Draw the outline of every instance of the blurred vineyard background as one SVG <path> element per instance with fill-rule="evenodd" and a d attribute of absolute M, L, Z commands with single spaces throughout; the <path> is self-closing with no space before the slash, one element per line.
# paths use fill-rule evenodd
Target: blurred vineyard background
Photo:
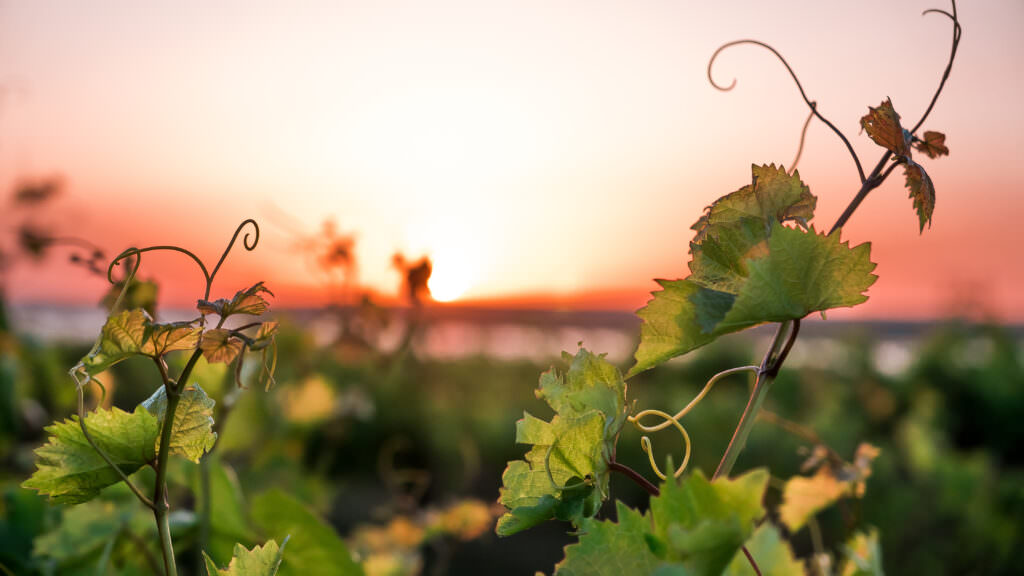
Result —
<path fill-rule="evenodd" d="M 498 574 L 521 574 L 550 569 L 571 539 L 557 522 L 502 540 L 492 533 L 504 462 L 521 457 L 522 448 L 513 443 L 514 422 L 524 413 L 548 414 L 532 393 L 540 372 L 560 363 L 559 350 L 575 351 L 579 341 L 627 369 L 639 322 L 629 313 L 465 309 L 430 305 L 388 308 L 365 305 L 281 312 L 276 386 L 239 391 L 228 368 L 201 364 L 194 377 L 218 402 L 219 441 L 211 465 L 218 482 L 236 486 L 243 498 L 213 499 L 214 531 L 231 529 L 217 524 L 236 522 L 235 535 L 249 546 L 257 541 L 245 527 L 251 505 L 281 491 L 322 515 L 374 574 Z M 776 478 L 798 473 L 811 444 L 778 423 L 799 423 L 848 459 L 862 440 L 881 448 L 863 500 L 846 500 L 819 516 L 822 546 L 838 546 L 856 525 L 879 527 L 886 571 L 891 574 L 1013 574 L 1024 561 L 1024 383 L 1024 330 L 1013 327 L 973 323 L 850 323 L 811 320 L 768 399 L 767 409 L 780 419 L 760 421 L 739 463 L 740 470 L 769 465 Z M 32 451 L 45 441 L 43 426 L 75 411 L 75 389 L 66 372 L 88 349 L 104 318 L 101 309 L 18 306 L 8 309 L 9 323 L 0 343 L 0 449 L 3 501 L 0 525 L 0 563 L 13 574 L 89 574 L 109 540 L 136 529 L 115 513 L 80 519 L 73 508 L 52 507 L 19 485 L 33 470 Z M 632 378 L 629 391 L 642 407 L 678 408 L 694 397 L 708 377 L 725 368 L 755 362 L 769 335 L 756 329 L 749 335 L 726 339 L 680 361 Z M 743 377 L 717 385 L 706 402 L 684 420 L 695 443 L 692 466 L 713 471 L 748 396 Z M 127 361 L 111 369 L 103 397 L 94 389 L 93 402 L 131 409 L 159 385 L 147 362 Z M 620 442 L 619 460 L 650 474 L 636 432 L 626 429 Z M 184 462 L 174 474 L 176 502 L 194 503 L 195 466 Z M 618 476 L 612 482 L 613 495 L 637 506 L 646 501 L 645 493 Z M 179 509 L 176 528 L 187 542 L 199 525 L 187 506 Z M 813 554 L 812 536 L 807 528 L 791 536 L 799 555 Z M 655 435 L 656 452 L 679 451 L 677 437 Z M 166 311 L 165 317 L 189 317 L 189 311 Z M 152 530 L 145 513 L 138 530 Z M 117 502 L 116 489 L 104 502 Z"/>

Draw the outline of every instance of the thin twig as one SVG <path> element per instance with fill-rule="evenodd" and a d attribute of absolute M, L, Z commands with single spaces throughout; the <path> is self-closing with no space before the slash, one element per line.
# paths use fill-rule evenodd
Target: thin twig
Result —
<path fill-rule="evenodd" d="M 629 467 L 616 461 L 608 462 L 609 470 L 620 472 L 628 477 L 651 495 L 656 497 L 660 495 L 660 489 L 655 485 L 649 481 L 636 471 Z"/>
<path fill-rule="evenodd" d="M 801 130 L 798 148 L 794 158 L 789 168 L 789 174 L 794 174 L 801 158 L 805 143 L 807 133 L 810 123 L 814 117 L 814 109 L 816 106 L 816 102 L 812 101 L 810 104 L 812 109 L 804 123 Z"/>
<path fill-rule="evenodd" d="M 758 566 L 748 548 L 744 545 L 742 546 L 742 550 L 750 564 L 754 570 L 757 576 L 763 576 Z"/>

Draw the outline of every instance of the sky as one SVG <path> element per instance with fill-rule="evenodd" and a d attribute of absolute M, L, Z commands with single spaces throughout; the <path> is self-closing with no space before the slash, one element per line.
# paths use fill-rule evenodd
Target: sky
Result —
<path fill-rule="evenodd" d="M 44 219 L 65 233 L 86 237 L 113 254 L 130 245 L 179 244 L 214 263 L 239 221 L 255 217 L 263 232 L 256 252 L 233 251 L 214 290 L 226 296 L 262 278 L 285 306 L 321 302 L 328 292 L 301 240 L 314 236 L 327 218 L 355 238 L 359 282 L 387 295 L 399 292 L 400 278 L 391 265 L 392 253 L 433 258 L 435 293 L 461 301 L 499 300 L 541 305 L 635 309 L 645 302 L 656 278 L 685 277 L 690 226 L 713 200 L 750 182 L 751 163 L 791 164 L 807 109 L 781 64 L 762 49 L 740 45 L 721 54 L 713 74 L 721 83 L 738 80 L 733 92 L 718 92 L 706 81 L 706 62 L 719 44 L 744 37 L 767 41 L 787 57 L 820 111 L 848 135 L 865 165 L 873 166 L 882 151 L 860 132 L 858 119 L 888 96 L 909 126 L 923 113 L 945 67 L 951 33 L 948 19 L 921 11 L 949 6 L 936 0 L 846 2 L 522 1 L 238 2 L 4 1 L 0 7 L 0 190 L 12 190 L 17 182 L 60 175 L 65 188 Z M 965 34 L 946 90 L 923 128 L 945 132 L 951 156 L 922 162 L 938 190 L 933 226 L 921 235 L 899 171 L 870 196 L 842 233 L 854 244 L 870 241 L 880 280 L 869 290 L 869 302 L 839 317 L 920 319 L 965 314 L 1024 322 L 1024 264 L 1015 235 L 1024 206 L 1024 179 L 1019 168 L 1024 118 L 1019 98 L 1024 88 L 1024 2 L 977 0 L 958 7 Z M 859 187 L 856 170 L 842 143 L 817 121 L 811 125 L 798 171 L 818 199 L 817 227 L 829 227 Z M 8 294 L 15 301 L 95 302 L 104 289 L 103 281 L 54 257 L 42 265 L 20 263 L 10 271 Z M 175 255 L 146 257 L 142 274 L 159 280 L 169 304 L 189 302 L 202 288 L 201 276 Z M 8 237 L 16 216 L 6 205 L 0 223 Z"/>

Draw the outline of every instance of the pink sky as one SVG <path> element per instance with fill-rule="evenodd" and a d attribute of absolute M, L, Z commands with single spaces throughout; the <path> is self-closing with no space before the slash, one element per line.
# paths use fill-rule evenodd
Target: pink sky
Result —
<path fill-rule="evenodd" d="M 924 110 L 945 65 L 950 35 L 949 20 L 920 11 L 949 6 L 938 1 L 827 3 L 809 1 L 686 3 L 661 1 L 465 2 L 185 2 L 157 6 L 128 1 L 0 3 L 0 81 L 6 89 L 0 114 L 0 186 L 9 191 L 18 179 L 62 174 L 68 187 L 48 219 L 115 252 L 131 244 L 181 243 L 213 261 L 239 221 L 253 216 L 265 230 L 258 252 L 232 255 L 219 288 L 227 293 L 264 278 L 288 305 L 322 292 L 284 221 L 312 234 L 326 217 L 356 236 L 361 281 L 383 292 L 396 292 L 398 282 L 389 260 L 394 251 L 434 256 L 436 279 L 467 300 L 553 294 L 561 304 L 590 291 L 619 296 L 589 301 L 632 308 L 643 303 L 655 277 L 685 276 L 690 226 L 707 204 L 749 182 L 750 163 L 790 163 L 806 109 L 780 64 L 766 52 L 744 45 L 721 55 L 715 77 L 739 82 L 731 93 L 716 92 L 705 79 L 706 60 L 720 43 L 749 36 L 771 43 L 788 58 L 821 111 L 851 138 L 865 165 L 873 165 L 881 151 L 859 130 L 858 118 L 887 96 L 910 125 Z M 1024 83 L 1024 3 L 983 1 L 960 5 L 964 41 L 948 87 L 923 129 L 945 131 L 952 156 L 923 163 L 938 189 L 934 225 L 921 236 L 899 171 L 867 200 L 843 233 L 853 244 L 871 240 L 880 279 L 869 291 L 870 302 L 840 317 L 935 317 L 967 312 L 1024 321 L 1024 259 L 1018 254 L 1015 221 L 1024 210 L 1020 164 Z M 818 198 L 817 226 L 830 226 L 857 188 L 856 172 L 841 143 L 815 122 L 799 169 Z M 18 301 L 95 301 L 103 283 L 57 262 L 45 267 L 20 265 L 11 276 L 10 295 Z M 201 282 L 170 256 L 146 260 L 147 269 L 161 281 L 171 302 L 188 301 Z"/>

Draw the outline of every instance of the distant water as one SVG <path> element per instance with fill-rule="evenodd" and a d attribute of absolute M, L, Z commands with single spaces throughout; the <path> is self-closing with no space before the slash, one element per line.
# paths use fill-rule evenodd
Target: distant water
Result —
<path fill-rule="evenodd" d="M 420 356 L 445 360 L 482 356 L 503 360 L 549 361 L 564 351 L 576 351 L 579 342 L 592 351 L 606 353 L 614 363 L 627 363 L 635 348 L 641 323 L 635 315 L 626 312 L 478 309 L 437 307 L 424 309 L 424 326 L 412 345 Z M 875 342 L 875 363 L 882 373 L 896 374 L 908 367 L 923 336 L 935 326 L 931 323 L 875 322 L 866 323 L 809 320 L 803 323 L 800 343 L 794 348 L 788 364 L 824 367 L 842 361 L 849 349 L 842 343 L 852 332 L 867 335 Z M 105 320 L 104 310 L 92 307 L 17 305 L 10 310 L 12 323 L 18 333 L 46 341 L 89 343 L 96 338 Z M 317 345 L 325 345 L 335 340 L 339 330 L 335 317 L 320 310 L 292 310 L 277 313 L 279 317 L 309 328 Z M 385 350 L 395 350 L 405 332 L 407 310 L 391 311 L 392 320 L 378 336 L 378 345 Z M 753 340 L 754 349 L 763 348 L 772 334 L 769 327 L 760 327 L 743 334 Z M 195 317 L 194 310 L 162 310 L 161 321 L 187 320 Z M 1016 336 L 1024 341 L 1024 329 L 1014 327 Z"/>
<path fill-rule="evenodd" d="M 638 324 L 628 314 L 610 313 L 562 313 L 542 311 L 480 311 L 437 314 L 431 311 L 426 314 L 424 326 L 414 341 L 413 347 L 419 354 L 436 359 L 456 359 L 482 355 L 503 360 L 529 359 L 540 360 L 557 357 L 562 350 L 575 351 L 580 341 L 589 349 L 608 353 L 610 360 L 621 362 L 630 356 L 634 348 Z M 90 343 L 97 337 L 106 319 L 103 309 L 90 307 L 22 305 L 10 309 L 12 324 L 18 333 L 45 341 L 73 343 Z M 285 317 L 311 330 L 316 344 L 323 345 L 333 341 L 340 329 L 332 316 L 313 310 L 298 310 L 278 313 L 278 318 Z M 405 311 L 396 311 L 395 317 L 379 335 L 379 345 L 384 351 L 397 348 L 405 332 Z M 195 312 L 187 310 L 161 310 L 161 322 L 195 319 Z"/>

